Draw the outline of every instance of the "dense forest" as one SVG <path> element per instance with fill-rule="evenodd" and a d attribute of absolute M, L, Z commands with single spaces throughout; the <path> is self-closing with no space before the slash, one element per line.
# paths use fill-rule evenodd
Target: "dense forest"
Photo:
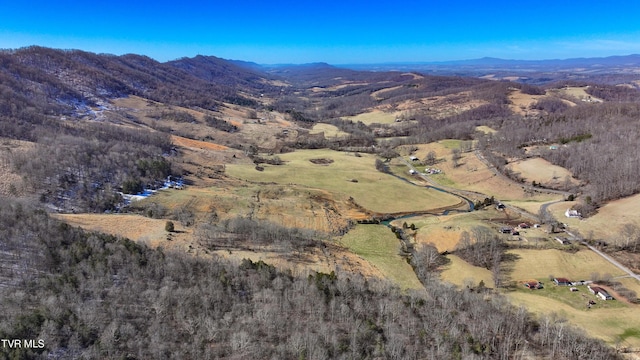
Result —
<path fill-rule="evenodd" d="M 126 239 L 81 230 L 52 219 L 44 212 L 4 198 L 0 210 L 0 234 L 2 240 L 0 339 L 38 339 L 44 341 L 44 348 L 1 348 L 3 358 L 127 358 L 210 359 L 217 358 L 330 359 L 378 358 L 401 359 L 465 359 L 476 358 L 517 359 L 535 356 L 558 359 L 615 359 L 617 354 L 602 342 L 587 337 L 561 320 L 550 318 L 534 319 L 522 308 L 515 308 L 502 297 L 477 289 L 463 289 L 441 283 L 432 276 L 427 253 L 417 257 L 414 263 L 426 286 L 427 292 L 403 292 L 388 283 L 348 273 L 313 273 L 297 275 L 277 270 L 269 264 L 247 260 L 235 264 L 218 258 L 204 259 L 147 248 Z"/>

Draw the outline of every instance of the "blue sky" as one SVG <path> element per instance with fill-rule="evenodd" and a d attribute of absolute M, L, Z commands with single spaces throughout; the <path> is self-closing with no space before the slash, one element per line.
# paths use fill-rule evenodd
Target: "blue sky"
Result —
<path fill-rule="evenodd" d="M 0 48 L 16 48 L 33 45 L 115 54 L 134 53 L 146 55 L 161 61 L 200 54 L 257 62 L 261 64 L 323 62 L 335 64 L 438 61 L 472 59 L 488 56 L 509 59 L 551 59 L 581 57 L 594 57 L 640 53 L 640 2 L 611 0 L 607 2 L 586 0 L 580 1 L 413 1 L 304 1 L 156 1 L 116 0 L 107 2 L 85 1 L 22 1 L 0 0 Z"/>

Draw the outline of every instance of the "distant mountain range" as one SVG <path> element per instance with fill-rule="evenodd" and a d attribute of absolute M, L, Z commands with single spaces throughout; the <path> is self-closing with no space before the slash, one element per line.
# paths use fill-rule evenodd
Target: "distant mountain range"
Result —
<path fill-rule="evenodd" d="M 473 68 L 476 69 L 493 69 L 500 70 L 511 69 L 545 71 L 564 69 L 587 68 L 593 69 L 631 67 L 640 67 L 640 54 L 631 54 L 633 55 L 586 58 L 554 59 L 538 60 L 517 60 L 488 57 L 476 59 L 433 62 L 407 62 L 372 64 L 351 64 L 339 65 L 343 67 L 360 70 L 378 70 L 407 69 L 423 70 L 454 69 L 452 68 L 463 69 Z"/>

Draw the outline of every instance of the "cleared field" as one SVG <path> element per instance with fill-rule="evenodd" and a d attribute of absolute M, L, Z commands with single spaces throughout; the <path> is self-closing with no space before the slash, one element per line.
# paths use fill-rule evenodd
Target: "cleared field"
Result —
<path fill-rule="evenodd" d="M 182 228 L 178 222 L 174 222 L 176 232 L 172 235 L 174 239 L 171 241 L 167 241 L 167 233 L 164 229 L 167 220 L 161 219 L 154 219 L 132 214 L 54 214 L 52 216 L 65 222 L 73 226 L 77 226 L 85 229 L 125 237 L 152 247 L 178 248 L 186 246 L 191 242 L 191 233 L 189 229 Z"/>
<path fill-rule="evenodd" d="M 465 286 L 467 282 L 477 286 L 480 281 L 483 281 L 486 288 L 494 288 L 491 271 L 487 269 L 474 266 L 466 262 L 459 257 L 458 256 L 450 254 L 446 256 L 451 260 L 451 263 L 445 267 L 441 274 L 441 279 L 459 286 Z"/>
<path fill-rule="evenodd" d="M 316 123 L 313 127 L 309 133 L 312 134 L 324 133 L 325 138 L 334 138 L 348 136 L 349 134 L 341 130 L 337 127 L 333 125 L 329 124 L 321 123 Z"/>
<path fill-rule="evenodd" d="M 590 280 L 592 273 L 607 274 L 614 276 L 626 274 L 590 250 L 583 250 L 573 253 L 553 249 L 541 250 L 515 249 L 508 252 L 519 256 L 519 259 L 515 261 L 511 275 L 512 279 L 516 281 L 522 281 L 534 278 L 537 279 L 547 279 L 550 275 L 567 278 L 574 281 L 583 280 Z"/>
<path fill-rule="evenodd" d="M 568 95 L 576 98 L 580 100 L 586 99 L 590 99 L 591 101 L 598 102 L 602 102 L 602 99 L 597 98 L 590 95 L 585 91 L 588 87 L 589 86 L 579 87 L 572 87 L 568 86 L 557 90 L 559 93 Z"/>
<path fill-rule="evenodd" d="M 510 163 L 506 167 L 517 173 L 519 173 L 521 177 L 525 179 L 528 184 L 534 181 L 548 186 L 561 187 L 568 181 L 571 185 L 579 184 L 579 181 L 573 177 L 571 172 L 564 168 L 553 164 L 542 158 L 531 158 Z"/>
<path fill-rule="evenodd" d="M 28 194 L 32 191 L 25 183 L 22 177 L 17 173 L 12 165 L 12 157 L 21 153 L 31 152 L 35 147 L 35 143 L 25 141 L 0 138 L 0 195 L 9 196 L 23 196 Z"/>
<path fill-rule="evenodd" d="M 390 175 L 381 173 L 375 169 L 375 155 L 363 154 L 359 157 L 352 154 L 322 149 L 324 150 L 303 150 L 280 155 L 285 164 L 278 166 L 264 165 L 264 171 L 257 171 L 252 165 L 229 164 L 226 168 L 226 173 L 231 176 L 255 182 L 287 184 L 299 184 L 314 188 L 324 189 L 336 194 L 342 194 L 353 197 L 358 204 L 372 211 L 386 213 L 421 211 L 455 205 L 459 203 L 459 198 L 434 190 L 413 185 Z M 326 159 L 327 164 L 316 164 L 309 160 Z"/>
<path fill-rule="evenodd" d="M 340 243 L 375 266 L 387 278 L 397 284 L 404 289 L 423 289 L 424 287 L 417 278 L 410 265 L 398 254 L 400 246 L 399 240 L 395 236 L 388 228 L 382 225 L 358 225 L 340 239 Z"/>
<path fill-rule="evenodd" d="M 520 90 L 514 90 L 509 94 L 508 98 L 511 103 L 508 107 L 514 112 L 520 114 L 526 114 L 530 112 L 530 107 L 534 104 L 541 98 L 546 95 L 531 95 L 522 93 Z"/>
<path fill-rule="evenodd" d="M 470 231 L 475 227 L 487 227 L 487 222 L 485 217 L 491 216 L 483 211 L 481 212 L 475 212 L 428 218 L 427 221 L 412 221 L 407 220 L 407 223 L 414 223 L 418 229 L 416 237 L 416 242 L 421 243 L 430 243 L 435 245 L 440 252 L 455 250 L 461 235 L 465 231 Z"/>
<path fill-rule="evenodd" d="M 360 121 L 365 124 L 368 125 L 375 123 L 382 124 L 388 124 L 395 123 L 395 120 L 399 113 L 393 112 L 385 112 L 378 110 L 373 110 L 373 111 L 365 113 L 360 114 L 355 116 L 345 117 L 345 118 L 354 122 Z"/>
<path fill-rule="evenodd" d="M 379 100 L 383 100 L 384 98 L 383 94 L 386 92 L 387 92 L 399 89 L 403 87 L 402 85 L 398 86 L 382 89 L 371 93 L 371 95 L 374 99 Z"/>
<path fill-rule="evenodd" d="M 560 195 L 554 198 L 553 195 L 548 195 L 548 197 L 540 196 L 537 197 L 538 200 L 524 200 L 526 201 L 511 200 L 505 201 L 506 204 L 511 205 L 524 210 L 532 214 L 538 214 L 541 206 L 545 203 L 548 202 L 563 199 Z"/>
<path fill-rule="evenodd" d="M 303 253 L 293 252 L 272 251 L 267 248 L 260 248 L 252 250 L 232 250 L 228 249 L 212 251 L 201 246 L 193 237 L 193 229 L 180 227 L 179 222 L 174 221 L 176 231 L 168 238 L 169 233 L 164 230 L 166 219 L 152 219 L 136 215 L 94 214 L 55 214 L 53 216 L 73 226 L 77 226 L 90 231 L 98 231 L 128 238 L 134 241 L 153 247 L 160 247 L 167 251 L 185 252 L 195 256 L 208 257 L 215 255 L 237 261 L 247 258 L 255 261 L 262 260 L 280 268 L 290 270 L 295 274 L 305 275 L 312 271 L 331 272 L 339 269 L 344 271 L 358 273 L 362 275 L 383 278 L 382 273 L 368 262 L 341 247 L 331 244 L 321 249 L 309 249 Z"/>
<path fill-rule="evenodd" d="M 195 212 L 198 218 L 205 218 L 214 210 L 220 219 L 226 219 L 239 216 L 265 220 L 288 227 L 306 228 L 329 233 L 339 231 L 348 227 L 350 218 L 355 220 L 367 217 L 362 212 L 358 212 L 345 196 L 334 195 L 324 190 L 306 188 L 302 186 L 271 184 L 255 184 L 242 182 L 228 183 L 219 181 L 214 186 L 203 188 L 189 186 L 184 190 L 177 190 L 161 191 L 147 199 L 137 202 L 134 206 L 143 208 L 152 204 L 157 204 L 171 211 L 181 206 L 185 207 Z"/>
<path fill-rule="evenodd" d="M 230 149 L 223 145 L 216 144 L 208 142 L 195 140 L 182 137 L 174 135 L 171 135 L 171 139 L 172 143 L 178 146 L 186 147 L 191 148 L 198 149 L 215 150 L 213 151 L 221 150 L 225 150 Z"/>
<path fill-rule="evenodd" d="M 620 231 L 625 224 L 634 224 L 640 226 L 640 195 L 636 195 L 610 202 L 599 209 L 597 214 L 588 218 L 584 219 L 567 218 L 564 213 L 569 208 L 575 204 L 575 202 L 567 202 L 555 204 L 549 207 L 549 210 L 556 219 L 567 224 L 574 229 L 578 229 L 583 236 L 587 238 L 602 239 L 609 241 L 615 241 L 620 235 Z"/>
<path fill-rule="evenodd" d="M 640 334 L 638 327 L 640 323 L 640 312 L 637 306 L 631 306 L 623 304 L 608 305 L 608 308 L 598 308 L 597 305 L 588 311 L 586 307 L 579 309 L 562 301 L 538 294 L 534 291 L 526 291 L 517 291 L 508 293 L 508 297 L 517 305 L 522 305 L 534 313 L 547 315 L 556 314 L 566 318 L 572 324 L 584 330 L 590 335 L 601 339 L 611 344 L 618 344 L 625 347 L 640 348 Z M 591 295 L 588 291 L 581 291 L 580 297 L 584 293 Z"/>
<path fill-rule="evenodd" d="M 435 143 L 417 145 L 419 149 L 413 154 L 420 159 L 424 159 L 430 151 L 434 151 L 439 162 L 432 166 L 443 171 L 440 175 L 430 176 L 434 181 L 441 184 L 459 189 L 482 193 L 489 197 L 493 196 L 503 201 L 527 201 L 544 202 L 554 200 L 555 196 L 545 194 L 528 192 L 520 185 L 496 175 L 482 162 L 476 156 L 473 152 L 462 153 L 459 162 L 459 166 L 455 167 L 451 159 L 452 149 L 459 147 L 460 140 L 443 140 Z M 422 166 L 417 168 L 422 171 Z"/>
<path fill-rule="evenodd" d="M 640 313 L 638 305 L 631 305 L 621 301 L 602 301 L 590 294 L 585 286 L 578 286 L 578 292 L 571 292 L 568 287 L 559 287 L 547 279 L 549 275 L 577 280 L 588 280 L 592 272 L 617 274 L 621 272 L 589 250 L 584 250 L 573 254 L 556 250 L 528 250 L 519 249 L 508 251 L 521 257 L 513 264 L 511 279 L 518 282 L 518 287 L 514 290 L 505 293 L 515 304 L 525 306 L 530 311 L 539 315 L 549 315 L 556 314 L 568 319 L 570 323 L 585 330 L 591 335 L 602 339 L 611 344 L 619 343 L 623 346 L 636 348 L 640 346 Z M 463 287 L 469 283 L 477 284 L 482 279 L 487 287 L 493 287 L 491 272 L 486 269 L 473 266 L 454 255 L 447 255 L 451 262 L 441 274 L 441 279 Z M 545 289 L 532 291 L 521 286 L 521 282 L 535 279 L 545 282 Z M 619 279 L 627 288 L 635 290 L 634 284 L 628 284 L 632 279 Z M 587 309 L 586 302 L 591 299 L 597 302 L 591 309 Z"/>
<path fill-rule="evenodd" d="M 477 125 L 476 130 L 482 132 L 486 134 L 493 134 L 497 132 L 496 130 L 484 125 L 482 126 L 478 126 Z"/>

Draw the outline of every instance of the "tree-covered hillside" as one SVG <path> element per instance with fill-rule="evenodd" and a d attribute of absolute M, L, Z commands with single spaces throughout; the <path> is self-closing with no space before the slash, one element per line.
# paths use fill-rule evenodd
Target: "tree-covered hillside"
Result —
<path fill-rule="evenodd" d="M 247 260 L 231 263 L 217 258 L 203 259 L 151 249 L 128 240 L 98 233 L 89 233 L 51 219 L 46 212 L 4 199 L 0 208 L 0 235 L 1 241 L 0 339 L 43 340 L 44 348 L 1 348 L 3 358 L 179 359 L 248 358 L 273 359 L 357 359 L 376 358 L 399 359 L 465 359 L 476 358 L 515 359 L 537 357 L 560 359 L 616 359 L 612 349 L 551 318 L 535 320 L 522 308 L 515 308 L 499 296 L 462 290 L 429 279 L 426 292 L 404 293 L 390 284 L 347 273 L 311 273 L 305 277 L 277 270 L 269 264 Z"/>

